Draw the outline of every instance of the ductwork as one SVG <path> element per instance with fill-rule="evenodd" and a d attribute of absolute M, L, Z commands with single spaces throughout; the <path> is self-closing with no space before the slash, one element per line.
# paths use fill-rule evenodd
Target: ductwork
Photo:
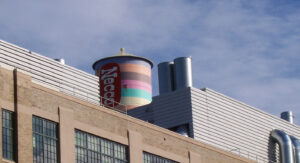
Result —
<path fill-rule="evenodd" d="M 275 129 L 271 133 L 271 138 L 276 141 L 279 145 L 280 153 L 280 162 L 283 163 L 294 163 L 293 152 L 293 148 L 291 139 L 289 135 L 288 135 L 283 131 Z"/>
<path fill-rule="evenodd" d="M 162 94 L 168 93 L 174 91 L 184 88 L 192 87 L 192 72 L 191 57 L 181 57 L 174 59 L 174 62 L 163 62 L 159 64 L 158 65 L 159 93 Z"/>
<path fill-rule="evenodd" d="M 296 138 L 294 136 L 290 136 L 290 138 L 292 142 L 293 146 L 294 158 L 295 163 L 300 163 L 300 141 Z"/>

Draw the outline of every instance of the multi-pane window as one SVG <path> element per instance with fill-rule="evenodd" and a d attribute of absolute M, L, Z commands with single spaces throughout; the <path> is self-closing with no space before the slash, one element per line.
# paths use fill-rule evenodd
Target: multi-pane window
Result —
<path fill-rule="evenodd" d="M 36 163 L 58 163 L 58 146 L 59 148 L 58 141 L 58 124 L 54 122 L 41 118 L 33 116 L 33 162 Z"/>
<path fill-rule="evenodd" d="M 143 152 L 143 161 L 144 159 L 143 163 L 178 163 L 176 162 L 171 160 L 155 155 L 145 152 Z"/>
<path fill-rule="evenodd" d="M 127 146 L 118 143 L 105 139 L 98 137 L 88 133 L 77 130 L 75 130 L 76 150 L 76 163 L 128 163 L 128 150 Z"/>
<path fill-rule="evenodd" d="M 14 132 L 13 128 L 14 124 L 13 117 L 13 112 L 6 110 L 3 109 L 2 112 L 2 154 L 3 158 L 10 160 L 14 160 L 14 141 L 13 143 L 14 136 Z"/>

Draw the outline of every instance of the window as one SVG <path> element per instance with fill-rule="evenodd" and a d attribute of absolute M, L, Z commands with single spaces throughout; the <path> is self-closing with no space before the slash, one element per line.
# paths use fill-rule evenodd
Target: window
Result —
<path fill-rule="evenodd" d="M 49 162 L 54 163 L 58 163 L 58 146 L 59 148 L 58 141 L 58 124 L 54 122 L 41 118 L 33 116 L 33 162 L 36 163 L 44 163 Z"/>
<path fill-rule="evenodd" d="M 143 152 L 144 163 L 178 163 L 176 162 L 171 160 L 155 155 L 145 152 Z"/>
<path fill-rule="evenodd" d="M 14 160 L 14 141 L 13 143 L 14 137 L 14 127 L 13 112 L 6 110 L 3 109 L 2 112 L 2 154 L 3 158 L 10 160 Z"/>
<path fill-rule="evenodd" d="M 76 156 L 76 163 L 128 163 L 128 148 L 124 145 L 105 139 L 98 137 L 88 133 L 77 130 L 75 130 Z"/>

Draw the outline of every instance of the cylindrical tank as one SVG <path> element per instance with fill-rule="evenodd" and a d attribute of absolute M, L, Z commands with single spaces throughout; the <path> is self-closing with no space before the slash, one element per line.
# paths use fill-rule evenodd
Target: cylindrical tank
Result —
<path fill-rule="evenodd" d="M 161 94 L 168 93 L 174 91 L 174 83 L 173 78 L 174 80 L 173 69 L 174 63 L 172 62 L 163 62 L 159 64 L 158 65 L 158 70 L 159 88 L 159 93 Z"/>
<path fill-rule="evenodd" d="M 111 57 L 103 58 L 97 61 L 93 64 L 93 68 L 97 76 L 99 76 L 100 94 L 101 98 L 100 100 L 103 105 L 109 107 L 118 108 L 126 106 L 126 109 L 131 109 L 139 106 L 144 105 L 151 103 L 152 99 L 151 70 L 154 64 L 149 60 L 145 58 L 132 55 L 125 53 L 122 47 L 121 53 Z"/>
<path fill-rule="evenodd" d="M 281 115 L 281 119 L 283 119 L 293 124 L 294 119 L 293 121 L 294 118 L 293 113 L 290 111 L 284 111 L 286 112 L 282 112 Z"/>
<path fill-rule="evenodd" d="M 192 70 L 191 61 L 191 57 L 180 57 L 175 59 L 174 60 L 174 78 L 175 90 L 177 90 L 183 88 L 191 87 L 192 85 Z"/>

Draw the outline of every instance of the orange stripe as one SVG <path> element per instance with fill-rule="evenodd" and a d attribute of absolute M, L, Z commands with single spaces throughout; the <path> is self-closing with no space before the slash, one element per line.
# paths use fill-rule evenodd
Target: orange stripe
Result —
<path fill-rule="evenodd" d="M 144 66 L 135 64 L 131 64 L 127 63 L 128 64 L 119 64 L 121 71 L 122 72 L 134 72 L 143 74 L 149 76 L 151 76 L 151 69 L 148 68 Z"/>

